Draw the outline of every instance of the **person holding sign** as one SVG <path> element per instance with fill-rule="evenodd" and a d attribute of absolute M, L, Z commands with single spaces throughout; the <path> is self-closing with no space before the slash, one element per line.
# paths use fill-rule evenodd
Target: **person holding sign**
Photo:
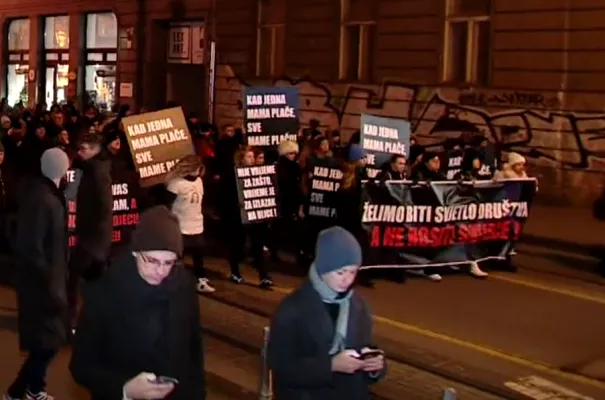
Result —
<path fill-rule="evenodd" d="M 201 159 L 195 155 L 189 155 L 180 160 L 168 176 L 167 190 L 176 196 L 172 204 L 171 210 L 177 216 L 183 239 L 185 253 L 191 254 L 193 262 L 194 273 L 197 279 L 197 291 L 201 293 L 211 293 L 216 290 L 210 285 L 204 266 L 203 237 L 204 223 L 202 208 L 202 203 L 204 192 L 201 176 L 204 169 Z"/>
<path fill-rule="evenodd" d="M 230 199 L 229 203 L 238 207 L 233 209 L 227 214 L 227 218 L 224 222 L 228 224 L 227 228 L 231 234 L 229 258 L 229 262 L 231 273 L 230 280 L 235 283 L 241 283 L 245 282 L 241 274 L 239 265 L 244 257 L 244 251 L 247 237 L 250 239 L 250 248 L 253 260 L 253 265 L 258 271 L 260 283 L 259 286 L 264 289 L 268 289 L 273 286 L 273 282 L 269 276 L 264 261 L 264 246 L 267 241 L 268 235 L 268 224 L 261 222 L 244 225 L 241 216 L 239 199 L 236 192 L 236 199 Z M 255 165 L 255 149 L 249 146 L 245 146 L 238 151 L 235 156 L 235 167 L 251 167 Z M 233 187 L 237 188 L 237 176 L 232 183 Z"/>

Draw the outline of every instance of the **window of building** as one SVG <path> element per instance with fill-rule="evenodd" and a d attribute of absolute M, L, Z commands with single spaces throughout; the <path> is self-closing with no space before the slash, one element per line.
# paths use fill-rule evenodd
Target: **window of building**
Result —
<path fill-rule="evenodd" d="M 69 68 L 69 48 L 70 44 L 69 35 L 69 16 L 51 16 L 44 19 L 44 38 L 45 64 L 45 100 L 47 104 L 61 103 L 67 100 L 67 92 Z"/>
<path fill-rule="evenodd" d="M 65 49 L 69 49 L 69 16 L 52 16 L 45 18 L 45 26 L 44 41 L 46 50 Z"/>
<path fill-rule="evenodd" d="M 115 103 L 117 99 L 116 94 L 116 70 L 117 64 L 118 30 L 117 18 L 112 12 L 102 13 L 88 14 L 86 20 L 86 50 L 85 87 L 87 102 L 95 103 L 102 110 L 109 110 Z"/>
<path fill-rule="evenodd" d="M 26 105 L 28 101 L 28 83 L 29 61 L 30 19 L 16 19 L 9 22 L 7 41 L 8 41 L 8 60 L 6 81 L 7 85 L 7 97 L 8 103 L 11 107 L 21 102 Z"/>
<path fill-rule="evenodd" d="M 285 8 L 286 2 L 283 0 L 258 0 L 257 38 L 256 75 L 269 77 L 280 76 L 284 74 L 285 62 Z"/>
<path fill-rule="evenodd" d="M 362 0 L 350 1 L 352 0 L 341 0 L 340 43 L 339 72 L 339 78 L 348 81 L 372 81 L 375 21 L 367 19 L 367 16 L 372 14 L 368 1 Z"/>
<path fill-rule="evenodd" d="M 447 11 L 445 35 L 444 80 L 453 83 L 465 83 L 486 86 L 489 82 L 491 43 L 491 22 L 492 0 L 447 0 Z"/>

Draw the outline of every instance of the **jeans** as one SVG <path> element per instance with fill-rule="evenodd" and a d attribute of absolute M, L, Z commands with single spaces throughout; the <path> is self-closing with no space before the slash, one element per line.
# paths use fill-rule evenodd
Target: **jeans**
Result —
<path fill-rule="evenodd" d="M 39 349 L 30 351 L 19 372 L 15 380 L 9 388 L 7 393 L 11 397 L 17 399 L 24 399 L 26 390 L 29 390 L 33 395 L 44 391 L 46 386 L 46 381 L 45 381 L 47 369 L 58 351 L 56 350 Z"/>

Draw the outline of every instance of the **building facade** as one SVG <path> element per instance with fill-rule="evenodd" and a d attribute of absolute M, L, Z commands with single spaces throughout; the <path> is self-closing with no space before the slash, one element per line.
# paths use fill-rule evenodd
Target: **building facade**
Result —
<path fill-rule="evenodd" d="M 242 123 L 242 88 L 247 85 L 287 85 L 299 88 L 302 123 L 316 117 L 325 128 L 338 129 L 345 137 L 359 128 L 360 113 L 409 119 L 420 142 L 435 144 L 466 131 L 481 132 L 505 148 L 526 154 L 533 174 L 540 178 L 540 196 L 564 203 L 590 204 L 603 188 L 605 165 L 605 96 L 605 25 L 605 0 L 304 0 L 131 0 L 83 1 L 4 0 L 0 10 L 5 29 L 1 63 L 5 70 L 2 90 L 9 99 L 58 100 L 65 96 L 156 107 L 168 100 L 180 101 L 186 109 L 204 114 L 207 109 L 209 85 L 214 85 L 215 100 L 214 115 L 216 123 Z M 217 44 L 217 66 L 213 82 L 209 77 L 209 42 L 214 37 Z"/>
<path fill-rule="evenodd" d="M 107 109 L 118 103 L 127 103 L 138 106 L 159 107 L 169 99 L 185 104 L 194 111 L 205 110 L 208 72 L 205 63 L 204 31 L 211 3 L 205 0 L 181 1 L 157 0 L 71 0 L 46 1 L 42 0 L 4 0 L 0 6 L 0 17 L 4 31 L 0 63 L 3 71 L 2 90 L 10 105 L 20 102 L 32 105 L 38 102 L 54 103 L 70 99 L 83 103 L 92 101 Z M 167 46 L 172 36 L 171 47 Z"/>

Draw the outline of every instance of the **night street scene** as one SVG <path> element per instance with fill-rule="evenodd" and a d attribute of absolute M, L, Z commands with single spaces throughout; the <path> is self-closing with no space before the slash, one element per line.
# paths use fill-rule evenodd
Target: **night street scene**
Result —
<path fill-rule="evenodd" d="M 605 0 L 1 0 L 0 104 L 0 400 L 605 400 L 605 69 Z"/>

